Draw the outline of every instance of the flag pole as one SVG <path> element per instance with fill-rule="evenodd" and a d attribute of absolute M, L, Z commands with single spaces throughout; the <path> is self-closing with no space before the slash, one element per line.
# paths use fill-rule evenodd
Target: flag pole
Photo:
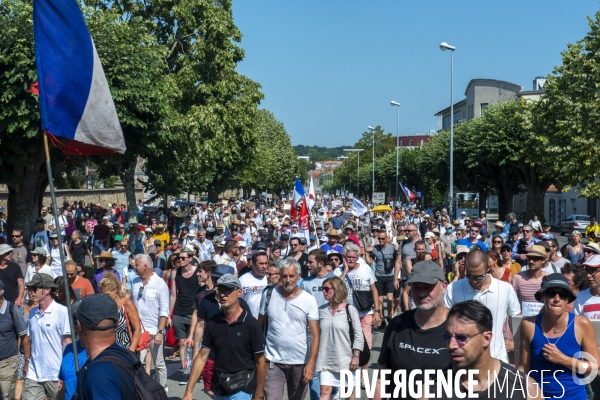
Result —
<path fill-rule="evenodd" d="M 76 334 L 73 319 L 73 312 L 71 307 L 71 303 L 68 278 L 65 263 L 65 257 L 61 233 L 60 232 L 60 224 L 53 180 L 53 176 L 52 172 L 48 142 L 47 132 L 45 129 L 43 133 L 47 172 L 51 195 L 53 214 L 55 220 L 59 250 L 61 264 L 63 276 L 63 282 L 64 286 L 70 326 L 74 358 L 76 371 L 80 369 L 78 358 L 78 353 L 76 343 Z"/>

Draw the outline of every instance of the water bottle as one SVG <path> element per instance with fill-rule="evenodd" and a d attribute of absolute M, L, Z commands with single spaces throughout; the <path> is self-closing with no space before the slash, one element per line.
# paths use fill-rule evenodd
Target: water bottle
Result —
<path fill-rule="evenodd" d="M 191 369 L 193 360 L 192 353 L 193 355 L 192 348 L 188 346 L 186 346 L 185 349 L 183 361 L 183 373 L 186 374 L 190 374 Z"/>

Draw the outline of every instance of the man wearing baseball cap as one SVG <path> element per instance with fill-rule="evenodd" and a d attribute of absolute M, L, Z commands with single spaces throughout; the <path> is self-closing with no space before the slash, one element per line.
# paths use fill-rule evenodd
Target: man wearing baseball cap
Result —
<path fill-rule="evenodd" d="M 204 369 L 211 350 L 215 351 L 214 368 L 214 374 L 211 384 L 211 391 L 220 398 L 234 398 L 247 399 L 254 398 L 259 399 L 263 397 L 266 372 L 266 365 L 264 355 L 264 337 L 258 321 L 252 316 L 251 312 L 241 306 L 242 286 L 238 278 L 227 272 L 216 281 L 216 295 L 221 306 L 221 310 L 212 318 L 206 320 L 202 339 L 201 350 L 194 360 L 183 400 L 192 400 L 194 387 Z M 235 388 L 227 387 L 227 376 L 236 376 L 243 384 Z"/>
<path fill-rule="evenodd" d="M 109 295 L 95 294 L 82 299 L 77 309 L 76 316 L 80 342 L 85 347 L 88 359 L 82 367 L 78 377 L 79 384 L 77 388 L 77 395 L 79 399 L 91 400 L 100 399 L 131 399 L 136 398 L 136 391 L 134 383 L 134 378 L 112 358 L 117 358 L 120 362 L 133 368 L 138 361 L 135 355 L 116 344 L 115 330 L 119 321 L 119 315 L 117 305 Z"/>
<path fill-rule="evenodd" d="M 600 318 L 600 273 L 600 255 L 594 254 L 581 264 L 586 274 L 589 288 L 583 291 L 579 292 L 573 306 L 573 312 L 578 315 L 584 315 L 593 321 L 598 321 Z"/>
<path fill-rule="evenodd" d="M 442 335 L 446 330 L 446 318 L 449 310 L 444 306 L 444 297 L 447 287 L 444 271 L 434 261 L 422 261 L 413 265 L 412 269 L 406 284 L 411 286 L 411 292 L 416 308 L 405 312 L 391 320 L 385 332 L 378 361 L 379 369 L 406 370 L 407 376 L 413 370 L 418 369 L 422 370 L 433 369 L 445 371 L 451 368 L 451 360 L 444 341 Z M 387 386 L 386 393 L 393 393 L 395 387 Z"/>
<path fill-rule="evenodd" d="M 217 299 L 215 290 L 218 279 L 226 274 L 234 274 L 234 268 L 227 265 L 218 265 L 212 260 L 200 262 L 197 272 L 198 281 L 200 285 L 204 285 L 202 290 L 197 293 L 195 297 L 194 310 L 191 319 L 191 327 L 189 335 L 184 344 L 193 348 L 193 357 L 196 358 L 207 321 L 215 316 L 221 311 L 221 307 Z M 204 388 L 210 396 L 215 396 L 210 390 L 212 379 L 215 354 L 212 349 L 202 373 Z M 248 310 L 248 304 L 240 297 L 239 302 L 244 309 Z"/>
<path fill-rule="evenodd" d="M 27 287 L 27 291 L 30 299 L 38 302 L 38 307 L 31 310 L 28 330 L 31 343 L 31 355 L 22 394 L 22 399 L 44 400 L 47 396 L 52 399 L 56 398 L 58 378 L 64 347 L 71 342 L 71 332 L 67 308 L 53 300 L 51 293 L 58 288 L 50 275 L 42 273 L 36 273 L 30 281 L 25 283 Z"/>

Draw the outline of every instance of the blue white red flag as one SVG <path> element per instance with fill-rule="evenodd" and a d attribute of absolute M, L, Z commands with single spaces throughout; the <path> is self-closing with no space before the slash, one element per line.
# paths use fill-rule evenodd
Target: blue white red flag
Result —
<path fill-rule="evenodd" d="M 301 200 L 302 204 L 300 215 L 299 224 L 299 231 L 302 236 L 304 236 L 307 241 L 306 243 L 310 243 L 309 213 L 307 206 L 307 199 Z"/>
<path fill-rule="evenodd" d="M 412 202 L 415 200 L 415 195 L 405 186 L 401 183 L 400 184 L 401 188 L 404 193 L 409 201 Z"/>
<path fill-rule="evenodd" d="M 34 0 L 33 19 L 34 27 L 36 64 L 38 76 L 42 128 L 53 135 L 63 138 L 66 145 L 81 154 L 110 154 L 114 152 L 124 153 L 126 149 L 122 131 L 108 84 L 92 39 L 84 20 L 82 12 L 76 0 Z"/>
<path fill-rule="evenodd" d="M 299 178 L 297 178 L 296 181 L 293 193 L 292 202 L 291 207 L 290 214 L 293 220 L 296 220 L 298 215 L 297 214 L 297 208 L 305 194 L 304 189 L 301 182 Z"/>

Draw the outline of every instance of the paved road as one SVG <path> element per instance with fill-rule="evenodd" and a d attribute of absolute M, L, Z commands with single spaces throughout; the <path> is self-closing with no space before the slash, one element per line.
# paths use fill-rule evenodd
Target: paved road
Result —
<path fill-rule="evenodd" d="M 175 361 L 167 361 L 168 379 L 168 388 L 169 386 L 168 396 L 170 400 L 179 399 L 183 396 L 185 390 L 185 386 L 179 384 L 179 379 L 182 377 L 181 366 L 179 359 Z M 371 354 L 370 366 L 376 366 L 377 361 L 383 336 L 383 330 L 374 330 L 373 335 L 373 348 Z M 203 382 L 199 381 L 194 390 L 193 398 L 196 400 L 208 400 L 211 398 L 203 391 Z M 283 398 L 287 398 L 287 394 L 285 394 Z M 310 398 L 307 393 L 306 399 Z"/>

